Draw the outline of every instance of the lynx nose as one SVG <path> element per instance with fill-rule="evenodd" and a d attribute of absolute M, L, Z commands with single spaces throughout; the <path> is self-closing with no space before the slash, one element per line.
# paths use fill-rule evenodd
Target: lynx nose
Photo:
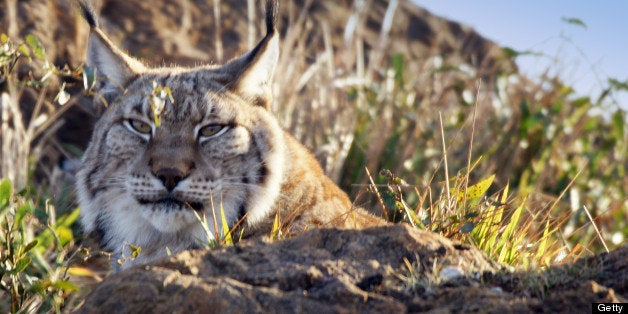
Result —
<path fill-rule="evenodd" d="M 175 168 L 163 168 L 158 170 L 153 174 L 163 183 L 167 190 L 171 192 L 176 187 L 179 182 L 187 177 L 187 174 L 179 169 Z"/>

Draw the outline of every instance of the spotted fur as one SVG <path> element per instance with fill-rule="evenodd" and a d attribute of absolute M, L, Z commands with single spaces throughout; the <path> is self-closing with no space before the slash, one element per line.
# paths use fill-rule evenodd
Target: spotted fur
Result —
<path fill-rule="evenodd" d="M 305 148 L 282 129 L 270 111 L 272 75 L 278 58 L 278 35 L 275 25 L 277 10 L 275 1 L 267 1 L 267 34 L 253 50 L 221 66 L 202 66 L 194 68 L 148 68 L 116 47 L 99 28 L 95 17 L 87 2 L 80 3 L 91 29 L 88 43 L 87 64 L 97 79 L 98 90 L 107 108 L 97 123 L 78 175 L 78 190 L 83 228 L 98 240 L 102 247 L 120 257 L 128 254 L 128 244 L 142 247 L 140 258 L 124 266 L 151 261 L 166 255 L 166 247 L 172 252 L 198 247 L 199 241 L 207 237 L 194 212 L 209 219 L 210 234 L 214 234 L 214 225 L 222 231 L 221 218 L 214 224 L 211 217 L 220 217 L 221 207 L 230 229 L 239 221 L 246 237 L 269 234 L 275 217 L 280 218 L 286 232 L 300 232 L 311 227 L 358 227 L 382 223 L 378 219 L 352 206 L 346 194 L 326 177 L 315 159 Z M 164 103 L 163 111 L 155 110 L 155 104 Z"/>

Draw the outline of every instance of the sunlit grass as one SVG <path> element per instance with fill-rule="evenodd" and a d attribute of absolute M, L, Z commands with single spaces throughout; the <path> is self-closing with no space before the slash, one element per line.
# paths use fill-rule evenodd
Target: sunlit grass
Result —
<path fill-rule="evenodd" d="M 55 209 L 49 205 L 44 211 L 36 205 L 35 201 L 13 191 L 13 187 L 10 181 L 4 179 L 0 184 L 0 290 L 5 293 L 0 293 L 0 312 L 29 312 L 52 311 L 59 312 L 70 294 L 78 290 L 78 287 L 69 281 L 69 273 L 72 256 L 75 252 L 74 247 L 74 236 L 70 228 L 78 216 L 78 210 L 62 215 L 55 220 Z"/>

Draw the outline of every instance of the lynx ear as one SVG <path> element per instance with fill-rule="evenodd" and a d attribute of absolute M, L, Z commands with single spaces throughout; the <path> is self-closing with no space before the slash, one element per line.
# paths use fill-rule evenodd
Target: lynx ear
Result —
<path fill-rule="evenodd" d="M 228 81 L 226 85 L 234 92 L 257 105 L 270 109 L 272 101 L 272 79 L 279 56 L 279 35 L 276 28 L 277 10 L 277 5 L 276 0 L 268 0 L 266 6 L 266 20 L 267 34 L 258 44 L 255 48 L 242 56 L 231 61 L 219 70 L 225 74 Z"/>
<path fill-rule="evenodd" d="M 99 28 L 92 28 L 88 41 L 87 56 L 87 65 L 93 69 L 97 69 L 97 74 L 105 76 L 110 83 L 118 87 L 123 87 L 135 76 L 145 71 L 144 65 L 123 52 L 113 44 Z"/>
<path fill-rule="evenodd" d="M 93 9 L 89 2 L 85 0 L 80 0 L 79 3 L 83 16 L 89 24 L 91 29 L 88 42 L 87 55 L 87 65 L 97 71 L 96 75 L 105 76 L 108 80 L 109 87 L 114 88 L 121 88 L 127 84 L 130 80 L 134 76 L 145 71 L 144 65 L 123 52 L 111 42 L 98 26 L 98 22 Z"/>

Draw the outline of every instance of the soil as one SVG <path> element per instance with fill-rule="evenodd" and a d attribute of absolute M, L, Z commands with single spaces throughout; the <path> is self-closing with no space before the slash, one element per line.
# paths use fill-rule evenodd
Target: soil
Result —
<path fill-rule="evenodd" d="M 602 254 L 567 265 L 554 266 L 545 270 L 525 272 L 512 270 L 492 262 L 480 251 L 430 232 L 420 230 L 404 224 L 359 230 L 317 229 L 293 238 L 275 242 L 264 239 L 245 241 L 232 246 L 210 250 L 187 251 L 153 265 L 138 266 L 109 276 L 89 294 L 79 313 L 99 313 L 103 309 L 123 313 L 145 312 L 194 313 L 275 313 L 298 312 L 338 313 L 471 312 L 496 313 L 567 313 L 590 312 L 592 302 L 626 302 L 628 283 L 628 245 L 608 254 Z"/>

